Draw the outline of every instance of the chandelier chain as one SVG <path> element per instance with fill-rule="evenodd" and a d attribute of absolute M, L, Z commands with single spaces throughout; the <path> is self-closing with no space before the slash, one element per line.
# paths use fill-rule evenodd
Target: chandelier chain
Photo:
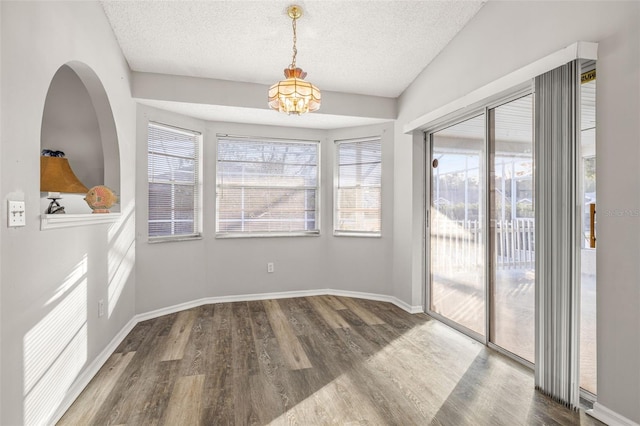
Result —
<path fill-rule="evenodd" d="M 290 66 L 291 69 L 294 69 L 296 66 L 297 49 L 296 45 L 297 39 L 296 23 L 297 19 L 296 18 L 292 18 L 293 38 L 293 53 L 292 62 Z"/>

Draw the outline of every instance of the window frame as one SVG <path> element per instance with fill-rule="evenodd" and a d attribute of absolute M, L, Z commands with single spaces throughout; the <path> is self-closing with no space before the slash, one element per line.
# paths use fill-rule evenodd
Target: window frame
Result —
<path fill-rule="evenodd" d="M 221 134 L 217 134 L 215 146 L 215 165 L 216 163 L 215 180 L 215 239 L 252 238 L 287 237 L 316 237 L 321 235 L 322 189 L 322 184 L 321 180 L 322 174 L 322 152 L 320 140 L 312 140 L 300 138 L 277 138 L 273 137 L 237 135 Z M 316 193 L 315 206 L 315 230 L 305 231 L 258 231 L 236 232 L 223 232 L 219 231 L 220 208 L 219 199 L 222 186 L 219 180 L 219 170 L 220 165 L 219 156 L 219 146 L 221 140 L 230 141 L 256 141 L 256 142 L 284 144 L 289 143 L 293 145 L 313 145 L 316 149 L 316 185 L 314 188 Z"/>
<path fill-rule="evenodd" d="M 383 210 L 382 206 L 383 202 L 383 180 L 382 176 L 383 164 L 383 142 L 381 134 L 375 136 L 338 140 L 334 141 L 335 148 L 334 163 L 333 207 L 333 236 L 378 238 L 382 238 Z M 380 202 L 378 207 L 380 222 L 380 229 L 376 231 L 341 230 L 337 228 L 339 207 L 338 198 L 338 194 L 340 187 L 340 159 L 339 150 L 341 145 L 346 144 L 352 144 L 364 142 L 377 142 L 380 144 L 380 181 L 379 185 L 380 191 Z"/>
<path fill-rule="evenodd" d="M 156 121 L 150 120 L 147 123 L 146 153 L 147 155 L 147 216 L 146 220 L 147 226 L 147 243 L 155 243 L 196 240 L 202 239 L 203 231 L 203 159 L 203 134 L 201 131 L 190 129 Z M 151 236 L 149 232 L 150 214 L 151 209 L 149 201 L 150 190 L 149 167 L 150 162 L 149 157 L 150 152 L 149 145 L 149 131 L 150 127 L 157 127 L 178 133 L 186 134 L 195 137 L 195 155 L 194 160 L 195 164 L 193 190 L 194 190 L 194 233 Z"/>

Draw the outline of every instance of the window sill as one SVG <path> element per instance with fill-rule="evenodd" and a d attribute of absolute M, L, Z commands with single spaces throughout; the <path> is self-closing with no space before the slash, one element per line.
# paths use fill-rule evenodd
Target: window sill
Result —
<path fill-rule="evenodd" d="M 148 239 L 147 242 L 150 244 L 157 244 L 161 243 L 174 242 L 193 241 L 202 240 L 203 238 L 201 234 L 184 236 L 160 237 L 153 237 Z"/>
<path fill-rule="evenodd" d="M 215 239 L 232 239 L 255 238 L 272 238 L 295 237 L 295 238 L 302 237 L 320 237 L 320 231 L 312 231 L 306 232 L 279 233 L 219 233 L 215 235 Z"/>
<path fill-rule="evenodd" d="M 358 232 L 338 231 L 334 231 L 334 232 L 333 236 L 338 237 L 353 237 L 374 238 L 380 238 L 382 237 L 381 233 L 376 233 Z"/>
<path fill-rule="evenodd" d="M 41 220 L 41 230 L 64 228 L 81 226 L 94 225 L 109 223 L 113 223 L 121 217 L 121 213 L 108 213 L 96 214 L 91 213 L 87 214 L 43 214 L 40 216 Z"/>

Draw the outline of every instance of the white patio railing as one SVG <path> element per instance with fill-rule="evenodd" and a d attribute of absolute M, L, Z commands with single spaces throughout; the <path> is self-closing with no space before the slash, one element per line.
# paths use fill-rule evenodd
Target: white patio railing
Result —
<path fill-rule="evenodd" d="M 431 236 L 432 264 L 441 268 L 457 268 L 474 267 L 482 264 L 484 260 L 484 245 L 482 239 L 480 222 L 476 221 L 457 221 L 446 219 L 432 223 Z M 496 261 L 496 268 L 501 269 L 533 269 L 535 260 L 534 219 L 527 218 L 493 222 L 494 237 L 491 243 L 495 245 Z"/>

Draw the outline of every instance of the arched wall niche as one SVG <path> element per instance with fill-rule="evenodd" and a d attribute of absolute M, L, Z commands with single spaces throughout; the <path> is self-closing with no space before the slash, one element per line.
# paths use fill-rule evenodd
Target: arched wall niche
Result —
<path fill-rule="evenodd" d="M 53 76 L 45 100 L 41 133 L 41 149 L 61 150 L 65 153 L 76 176 L 89 188 L 96 185 L 106 185 L 120 195 L 120 165 L 118 137 L 111 107 L 107 94 L 97 74 L 87 65 L 78 61 L 71 61 L 61 66 Z M 91 211 L 82 199 L 84 194 L 63 194 L 64 204 L 68 213 L 90 213 Z M 46 194 L 42 194 L 42 206 L 47 206 Z M 119 204 L 113 206 L 112 211 L 119 211 Z"/>

